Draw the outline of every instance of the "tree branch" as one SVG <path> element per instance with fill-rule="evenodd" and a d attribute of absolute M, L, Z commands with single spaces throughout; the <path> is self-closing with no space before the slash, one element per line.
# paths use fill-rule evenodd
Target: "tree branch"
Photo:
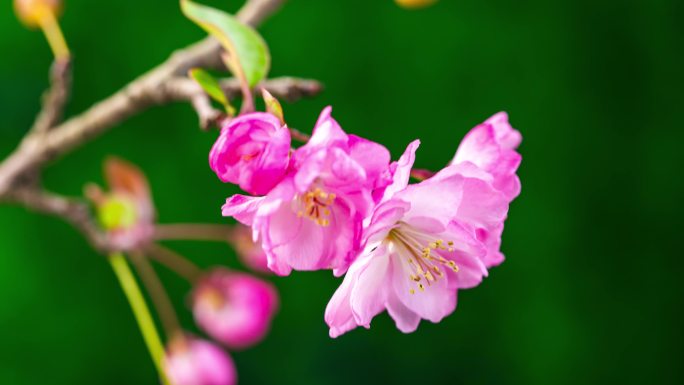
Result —
<path fill-rule="evenodd" d="M 17 149 L 0 164 L 0 196 L 7 194 L 22 174 L 28 173 L 55 159 L 118 124 L 125 119 L 155 104 L 160 104 L 160 97 L 157 91 L 167 80 L 184 75 L 191 67 L 218 68 L 222 65 L 219 55 L 221 48 L 218 42 L 211 38 L 206 39 L 173 53 L 169 59 L 152 70 L 138 78 L 116 93 L 94 105 L 89 109 L 45 133 L 40 135 L 32 132 L 24 138 Z M 280 6 L 284 0 L 249 0 L 237 14 L 238 19 L 247 24 L 257 25 Z M 161 102 L 165 101 L 162 95 Z"/>
<path fill-rule="evenodd" d="M 5 195 L 4 200 L 11 203 L 18 203 L 31 210 L 37 212 L 56 216 L 61 218 L 69 223 L 79 230 L 82 234 L 91 244 L 97 251 L 109 251 L 107 238 L 98 225 L 94 220 L 88 205 L 83 201 L 76 199 L 68 198 L 44 191 L 33 188 L 23 188 L 19 189 L 13 189 L 9 194 Z"/>
<path fill-rule="evenodd" d="M 32 132 L 44 133 L 56 125 L 61 120 L 65 105 L 69 97 L 71 85 L 71 63 L 70 59 L 63 59 L 53 62 L 50 72 L 50 80 L 51 84 L 50 88 L 43 96 L 42 108 L 36 119 L 31 129 Z"/>
<path fill-rule="evenodd" d="M 179 77 L 167 81 L 162 88 L 158 90 L 159 96 L 164 98 L 164 102 L 171 100 L 178 101 L 189 101 L 197 113 L 200 119 L 200 125 L 204 130 L 216 124 L 225 116 L 222 112 L 212 107 L 209 97 L 195 81 L 186 77 Z M 278 98 L 291 102 L 318 94 L 322 90 L 322 86 L 318 81 L 291 77 L 281 77 L 267 80 L 256 86 L 257 95 L 261 95 L 261 89 L 265 89 Z M 229 99 L 233 99 L 241 95 L 240 82 L 234 78 L 220 80 L 220 85 L 223 91 Z"/>

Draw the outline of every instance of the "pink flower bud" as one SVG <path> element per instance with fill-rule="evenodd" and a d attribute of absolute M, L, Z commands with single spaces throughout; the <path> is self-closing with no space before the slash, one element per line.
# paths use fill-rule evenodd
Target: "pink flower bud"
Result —
<path fill-rule="evenodd" d="M 252 236 L 252 232 L 251 228 L 237 223 L 235 227 L 230 240 L 237 253 L 238 256 L 244 265 L 255 271 L 268 274 L 272 273 L 268 266 L 267 256 L 259 242 L 254 242 Z"/>
<path fill-rule="evenodd" d="M 193 311 L 196 322 L 208 335 L 229 347 L 237 349 L 251 346 L 262 340 L 270 329 L 271 321 L 278 306 L 277 292 L 271 284 L 247 274 L 228 271 L 223 269 L 217 269 L 201 280 L 193 293 Z"/>
<path fill-rule="evenodd" d="M 288 165 L 291 140 L 289 130 L 281 124 L 280 120 L 272 114 L 260 112 L 247 114 L 233 120 L 223 128 L 210 153 L 209 160 L 212 169 L 222 181 L 237 184 L 246 192 L 257 195 L 267 194 L 284 176 Z"/>
<path fill-rule="evenodd" d="M 237 381 L 237 375 L 234 363 L 228 354 L 216 345 L 204 340 L 188 338 L 183 338 L 172 341 L 168 348 L 164 363 L 164 369 L 171 383 L 175 385 L 234 385 Z"/>

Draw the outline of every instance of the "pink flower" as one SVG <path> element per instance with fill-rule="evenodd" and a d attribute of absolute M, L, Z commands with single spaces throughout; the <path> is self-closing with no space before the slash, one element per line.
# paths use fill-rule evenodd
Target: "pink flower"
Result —
<path fill-rule="evenodd" d="M 490 174 L 493 179 L 492 183 L 495 188 L 505 194 L 510 203 L 520 192 L 520 181 L 516 173 L 522 159 L 520 154 L 515 151 L 523 139 L 521 135 L 517 130 L 512 128 L 508 121 L 508 115 L 504 112 L 500 112 L 474 128 L 467 134 L 459 146 L 451 164 L 460 164 L 471 163 Z M 477 236 L 487 247 L 487 254 L 484 260 L 487 267 L 496 266 L 503 262 L 504 256 L 500 251 L 503 223 L 488 229 L 479 229 Z"/>
<path fill-rule="evenodd" d="M 207 341 L 190 338 L 182 338 L 174 341 L 170 344 L 164 363 L 165 372 L 172 384 L 177 385 L 234 385 L 237 381 L 237 373 L 232 359 L 219 347 Z"/>
<path fill-rule="evenodd" d="M 263 339 L 270 329 L 271 321 L 278 307 L 278 299 L 276 290 L 271 284 L 246 274 L 217 269 L 201 280 L 193 294 L 193 311 L 196 322 L 207 334 L 231 348 L 244 348 L 255 344 Z"/>
<path fill-rule="evenodd" d="M 230 238 L 231 243 L 235 249 L 238 256 L 244 265 L 257 272 L 267 274 L 272 273 L 268 266 L 267 257 L 262 247 L 260 242 L 255 242 L 252 238 L 252 233 L 250 228 L 239 224 L 235 226 Z"/>
<path fill-rule="evenodd" d="M 451 164 L 457 164 L 465 162 L 470 162 L 491 174 L 494 178 L 493 186 L 503 192 L 512 200 L 520 193 L 520 182 L 516 172 L 522 158 L 515 150 L 522 141 L 522 136 L 518 131 L 512 128 L 508 121 L 508 115 L 504 112 L 500 112 L 474 128 L 466 135 L 459 146 Z"/>
<path fill-rule="evenodd" d="M 373 317 L 386 309 L 401 331 L 407 333 L 415 330 L 421 319 L 437 322 L 455 310 L 457 289 L 475 287 L 488 272 L 483 260 L 487 253 L 486 247 L 479 238 L 479 233 L 501 226 L 506 217 L 509 201 L 504 193 L 494 188 L 492 176 L 471 163 L 462 163 L 447 167 L 431 178 L 415 185 L 407 186 L 410 172 L 418 145 L 416 141 L 411 143 L 393 170 L 393 182 L 385 190 L 381 201 L 365 224 L 363 239 L 365 247 L 350 268 L 342 283 L 327 306 L 325 317 L 332 338 L 358 326 L 369 327 Z"/>
<path fill-rule="evenodd" d="M 108 158 L 104 164 L 104 174 L 109 190 L 105 192 L 95 185 L 87 185 L 86 194 L 96 205 L 99 219 L 101 224 L 104 228 L 109 239 L 109 243 L 122 251 L 128 251 L 139 247 L 150 241 L 154 231 L 155 211 L 146 177 L 138 168 L 127 162 L 117 158 Z"/>
<path fill-rule="evenodd" d="M 260 195 L 268 193 L 284 176 L 288 165 L 291 140 L 289 130 L 272 114 L 260 112 L 256 112 L 243 115 L 233 120 L 223 128 L 210 153 L 209 160 L 212 169 L 222 181 L 238 184 L 241 188 L 251 194 Z"/>
<path fill-rule="evenodd" d="M 334 269 L 335 275 L 341 275 L 346 271 L 359 246 L 362 222 L 375 205 L 374 197 L 383 187 L 383 175 L 389 164 L 389 152 L 383 146 L 356 136 L 346 134 L 330 115 L 332 108 L 328 107 L 321 113 L 310 141 L 294 153 L 290 173 L 265 197 L 252 197 L 236 195 L 228 199 L 223 208 L 223 216 L 232 216 L 244 224 L 252 226 L 254 239 L 261 239 L 263 248 L 267 255 L 269 268 L 279 275 L 288 275 L 292 269 L 303 270 Z"/>

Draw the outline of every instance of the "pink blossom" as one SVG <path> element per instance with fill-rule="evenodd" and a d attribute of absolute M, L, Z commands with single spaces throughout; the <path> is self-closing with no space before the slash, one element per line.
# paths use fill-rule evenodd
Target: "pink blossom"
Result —
<path fill-rule="evenodd" d="M 164 361 L 165 372 L 171 383 L 175 385 L 233 385 L 237 383 L 237 375 L 234 363 L 228 354 L 219 347 L 207 341 L 191 338 L 182 338 L 171 342 Z"/>
<path fill-rule="evenodd" d="M 243 115 L 233 120 L 223 128 L 210 153 L 209 162 L 212 169 L 222 181 L 238 184 L 241 188 L 251 194 L 260 195 L 268 193 L 284 176 L 288 165 L 291 140 L 289 130 L 272 114 L 260 112 L 256 112 Z"/>
<path fill-rule="evenodd" d="M 259 241 L 255 242 L 252 238 L 252 233 L 250 228 L 241 224 L 237 224 L 234 228 L 232 235 L 231 233 L 230 241 L 235 249 L 238 256 L 244 265 L 257 272 L 267 274 L 272 273 L 268 266 L 267 257 Z"/>
<path fill-rule="evenodd" d="M 263 339 L 270 329 L 271 321 L 278 307 L 278 299 L 276 290 L 271 284 L 247 274 L 228 271 L 221 269 L 216 269 L 200 281 L 193 293 L 193 311 L 196 322 L 207 334 L 231 348 L 244 348 L 255 344 Z"/>
<path fill-rule="evenodd" d="M 470 162 L 494 176 L 493 186 L 503 192 L 512 200 L 520 193 L 520 182 L 516 172 L 522 158 L 515 150 L 522 141 L 522 136 L 518 131 L 512 128 L 508 121 L 508 115 L 504 112 L 500 112 L 474 128 L 466 135 L 459 146 L 451 164 L 456 164 L 464 162 Z"/>
<path fill-rule="evenodd" d="M 321 113 L 309 142 L 294 152 L 290 173 L 264 197 L 252 197 L 237 195 L 229 198 L 223 208 L 223 216 L 232 216 L 244 224 L 252 226 L 254 239 L 261 238 L 263 248 L 267 255 L 269 268 L 279 275 L 288 275 L 292 269 L 303 270 L 334 269 L 335 275 L 341 275 L 346 271 L 360 244 L 362 221 L 371 211 L 376 202 L 374 198 L 383 187 L 383 176 L 389 164 L 389 152 L 381 145 L 353 135 L 347 135 L 330 115 L 331 111 L 330 106 Z"/>
<path fill-rule="evenodd" d="M 122 251 L 128 251 L 139 247 L 150 241 L 153 234 L 156 215 L 148 183 L 144 174 L 135 166 L 123 160 L 116 158 L 108 158 L 104 164 L 104 174 L 109 190 L 104 192 L 97 186 L 93 185 L 87 186 L 86 195 L 96 204 L 100 222 L 106 231 L 109 243 Z"/>
<path fill-rule="evenodd" d="M 523 139 L 521 135 L 517 130 L 512 128 L 508 121 L 508 115 L 504 112 L 500 112 L 474 128 L 465 136 L 459 147 L 451 164 L 471 163 L 490 174 L 493 179 L 492 184 L 495 188 L 505 194 L 510 203 L 520 192 L 520 181 L 516 173 L 521 161 L 521 155 L 515 151 Z M 503 262 L 504 257 L 500 250 L 503 227 L 503 222 L 487 229 L 478 229 L 477 236 L 487 247 L 487 254 L 484 260 L 487 267 L 496 266 Z"/>
<path fill-rule="evenodd" d="M 407 186 L 419 141 L 411 143 L 402 157 L 393 167 L 393 182 L 385 190 L 381 201 L 365 224 L 363 239 L 364 248 L 350 268 L 341 285 L 331 299 L 326 310 L 325 317 L 332 338 L 358 326 L 369 327 L 373 317 L 386 309 L 401 331 L 407 333 L 415 330 L 421 318 L 437 323 L 456 309 L 457 289 L 475 287 L 488 273 L 483 259 L 487 254 L 487 247 L 479 238 L 479 233 L 500 227 L 507 216 L 509 198 L 493 186 L 494 177 L 469 162 L 448 166 L 434 176 L 418 184 Z"/>

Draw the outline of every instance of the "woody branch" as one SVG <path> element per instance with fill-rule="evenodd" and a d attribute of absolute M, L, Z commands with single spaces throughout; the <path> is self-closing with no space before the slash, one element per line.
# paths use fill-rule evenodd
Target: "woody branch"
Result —
<path fill-rule="evenodd" d="M 69 59 L 59 58 L 53 65 L 50 78 L 52 84 L 43 99 L 43 106 L 32 127 L 15 150 L 0 163 L 0 203 L 16 203 L 34 211 L 55 215 L 74 225 L 90 242 L 96 249 L 106 251 L 110 247 L 91 215 L 87 204 L 78 198 L 69 198 L 45 191 L 39 186 L 37 177 L 46 165 L 123 122 L 128 118 L 153 106 L 179 101 L 187 101 L 194 107 L 200 118 L 200 125 L 205 128 L 217 123 L 222 114 L 212 107 L 208 97 L 197 84 L 186 76 L 188 69 L 196 67 L 215 69 L 222 68 L 220 44 L 212 38 L 208 37 L 174 53 L 164 62 L 82 113 L 60 123 L 64 107 L 68 98 L 71 80 L 71 63 Z M 256 87 L 265 88 L 275 96 L 291 101 L 318 93 L 322 87 L 316 81 L 285 77 L 267 80 Z M 254 26 L 258 25 L 281 6 L 284 0 L 248 0 L 236 15 L 241 22 Z M 225 79 L 220 84 L 228 97 L 236 97 L 241 89 L 235 79 Z"/>

